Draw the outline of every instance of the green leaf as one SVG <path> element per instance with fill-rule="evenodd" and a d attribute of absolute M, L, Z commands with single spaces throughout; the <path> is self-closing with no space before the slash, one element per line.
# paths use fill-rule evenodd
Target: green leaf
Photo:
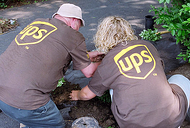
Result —
<path fill-rule="evenodd" d="M 182 28 L 182 24 L 178 23 L 176 25 L 177 28 Z"/>
<path fill-rule="evenodd" d="M 171 28 L 175 28 L 174 23 L 169 23 L 169 25 Z"/>
<path fill-rule="evenodd" d="M 166 0 L 159 0 L 159 3 L 162 3 Z"/>
<path fill-rule="evenodd" d="M 175 34 L 175 30 L 172 30 L 171 33 L 173 37 Z"/>
<path fill-rule="evenodd" d="M 170 1 L 170 0 L 166 0 L 166 1 L 169 5 Z"/>
<path fill-rule="evenodd" d="M 182 36 L 185 36 L 186 31 L 184 29 L 182 32 Z"/>
<path fill-rule="evenodd" d="M 57 87 L 60 87 L 64 84 L 62 83 L 66 83 L 65 82 L 64 78 L 61 78 L 58 82 Z"/>
<path fill-rule="evenodd" d="M 182 32 L 180 29 L 178 32 L 178 36 L 181 36 Z"/>
<path fill-rule="evenodd" d="M 177 39 L 176 41 L 177 45 L 180 41 L 180 39 Z"/>
<path fill-rule="evenodd" d="M 167 29 L 169 26 L 167 25 L 162 25 L 162 27 Z"/>
<path fill-rule="evenodd" d="M 182 24 L 188 24 L 189 22 L 190 21 L 186 21 L 182 22 Z"/>

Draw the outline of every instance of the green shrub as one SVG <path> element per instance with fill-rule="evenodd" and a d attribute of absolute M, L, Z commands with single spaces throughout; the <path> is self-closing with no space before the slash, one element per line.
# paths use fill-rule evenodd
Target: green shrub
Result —
<path fill-rule="evenodd" d="M 163 3 L 163 8 L 162 6 L 157 8 L 153 6 L 151 6 L 152 8 L 149 12 L 154 11 L 156 20 L 155 19 L 156 24 L 161 24 L 163 28 L 165 28 L 169 31 L 170 31 L 173 36 L 175 37 L 176 41 L 176 43 L 180 43 L 186 47 L 187 47 L 187 50 L 185 51 L 180 51 L 182 52 L 178 55 L 177 59 L 182 58 L 186 61 L 187 59 L 190 64 L 190 61 L 190 21 L 190 0 L 157 0 L 160 2 L 158 3 Z"/>
<path fill-rule="evenodd" d="M 7 6 L 5 2 L 5 0 L 1 0 L 0 4 L 0 8 L 6 8 Z"/>
<path fill-rule="evenodd" d="M 144 30 L 139 34 L 140 38 L 141 36 L 143 40 L 156 41 L 161 39 L 162 38 L 160 32 L 159 34 L 157 29 L 153 30 L 149 29 L 148 30 Z"/>
<path fill-rule="evenodd" d="M 6 8 L 13 7 L 15 5 L 24 5 L 36 3 L 41 2 L 48 1 L 46 0 L 1 0 L 0 3 L 0 8 Z"/>

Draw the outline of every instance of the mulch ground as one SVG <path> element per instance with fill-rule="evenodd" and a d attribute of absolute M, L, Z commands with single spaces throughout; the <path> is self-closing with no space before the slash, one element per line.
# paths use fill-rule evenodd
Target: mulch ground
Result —
<path fill-rule="evenodd" d="M 6 33 L 9 32 L 9 31 L 14 29 L 19 25 L 16 19 L 11 19 L 1 18 L 0 16 L 0 34 Z"/>

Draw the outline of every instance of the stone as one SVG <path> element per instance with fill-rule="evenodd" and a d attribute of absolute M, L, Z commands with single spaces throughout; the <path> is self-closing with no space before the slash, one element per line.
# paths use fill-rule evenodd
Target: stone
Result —
<path fill-rule="evenodd" d="M 100 128 L 100 127 L 97 120 L 95 118 L 91 117 L 83 117 L 76 119 L 72 124 L 72 128 Z"/>

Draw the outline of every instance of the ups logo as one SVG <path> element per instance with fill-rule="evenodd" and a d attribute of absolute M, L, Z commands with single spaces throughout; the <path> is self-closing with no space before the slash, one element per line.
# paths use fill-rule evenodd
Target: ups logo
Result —
<path fill-rule="evenodd" d="M 118 67 L 121 74 L 122 74 L 126 77 L 136 79 L 145 79 L 154 69 L 156 65 L 155 59 L 153 57 L 148 48 L 144 45 L 134 45 L 129 47 L 125 49 L 124 49 L 117 54 L 114 58 L 114 60 Z M 129 73 L 132 72 L 134 73 Z"/>
<path fill-rule="evenodd" d="M 18 45 L 24 45 L 35 44 L 39 43 L 43 40 L 49 35 L 53 32 L 57 30 L 57 28 L 53 25 L 47 22 L 40 21 L 36 21 L 32 23 L 26 27 L 16 36 L 15 41 Z M 41 26 L 41 25 L 45 27 L 44 28 L 40 28 L 37 26 Z M 27 41 L 29 42 L 26 42 Z"/>

